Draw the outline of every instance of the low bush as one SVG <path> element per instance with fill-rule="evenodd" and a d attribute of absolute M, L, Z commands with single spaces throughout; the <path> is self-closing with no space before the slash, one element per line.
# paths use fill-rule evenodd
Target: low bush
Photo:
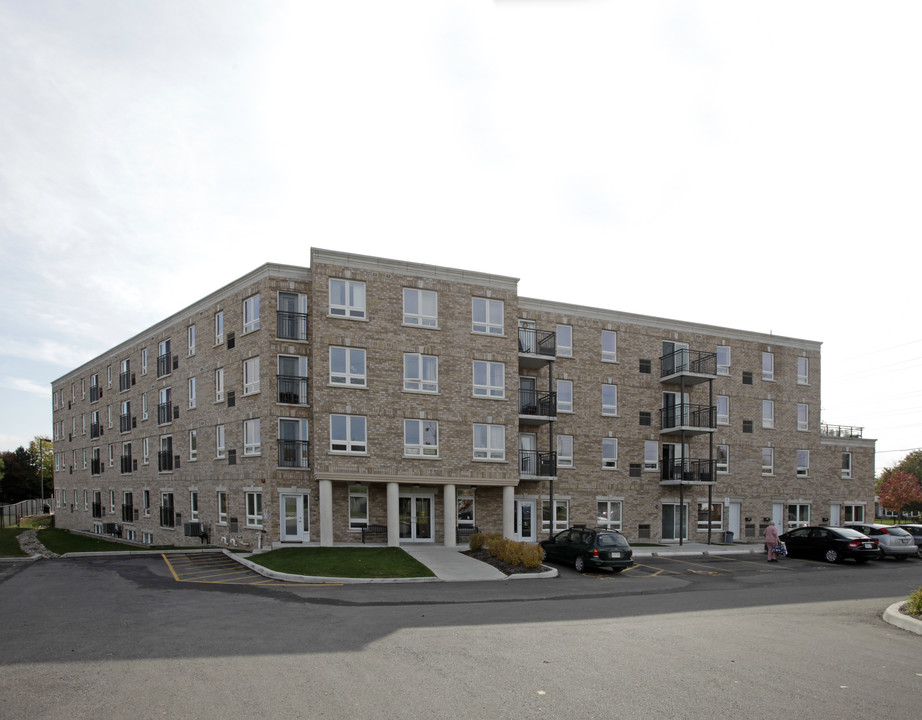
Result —
<path fill-rule="evenodd" d="M 474 533 L 469 536 L 469 547 L 472 552 L 479 552 L 483 549 L 485 542 L 485 535 L 482 533 Z"/>
<path fill-rule="evenodd" d="M 909 595 L 908 601 L 905 608 L 908 613 L 918 617 L 922 617 L 922 586 Z"/>
<path fill-rule="evenodd" d="M 500 534 L 491 534 L 486 537 L 487 550 L 491 556 L 511 565 L 520 565 L 526 568 L 533 568 L 540 565 L 544 557 L 544 552 L 540 545 L 534 545 L 529 543 L 516 541 L 505 538 Z"/>

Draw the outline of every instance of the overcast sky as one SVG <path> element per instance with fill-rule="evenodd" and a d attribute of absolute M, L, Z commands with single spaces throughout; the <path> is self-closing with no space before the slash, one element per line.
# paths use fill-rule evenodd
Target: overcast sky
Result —
<path fill-rule="evenodd" d="M 918 319 L 922 175 L 922 2 L 620 2 L 543 0 L 382 2 L 247 0 L 0 0 L 0 301 L 8 311 L 0 328 L 0 450 L 52 432 L 50 384 L 55 378 L 266 262 L 308 265 L 310 246 L 518 277 L 521 295 L 823 341 L 823 422 L 859 426 L 878 441 L 878 470 L 922 445 L 922 328 Z"/>

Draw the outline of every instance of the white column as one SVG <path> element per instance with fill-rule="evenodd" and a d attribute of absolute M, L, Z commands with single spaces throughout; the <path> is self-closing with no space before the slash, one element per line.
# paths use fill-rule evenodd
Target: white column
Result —
<path fill-rule="evenodd" d="M 387 484 L 386 492 L 387 514 L 387 543 L 389 547 L 399 547 L 399 483 L 392 482 Z"/>
<path fill-rule="evenodd" d="M 456 529 L 457 513 L 456 490 L 455 485 L 446 485 L 444 488 L 444 523 L 443 542 L 446 547 L 455 547 L 457 544 Z"/>
<path fill-rule="evenodd" d="M 502 497 L 502 533 L 504 538 L 512 539 L 515 533 L 514 520 L 514 496 L 515 488 L 512 486 L 504 486 Z"/>
<path fill-rule="evenodd" d="M 320 544 L 324 547 L 332 547 L 333 543 L 333 520 L 332 481 L 328 480 L 319 480 L 319 509 L 320 531 Z"/>

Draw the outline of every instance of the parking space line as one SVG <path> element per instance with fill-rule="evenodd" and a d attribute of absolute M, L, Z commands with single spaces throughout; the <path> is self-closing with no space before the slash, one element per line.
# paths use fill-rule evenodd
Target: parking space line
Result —
<path fill-rule="evenodd" d="M 342 586 L 342 583 L 302 583 L 290 582 L 264 576 L 222 555 L 208 557 L 200 555 L 170 555 L 160 554 L 176 582 L 211 584 L 283 587 L 325 587 Z"/>
<path fill-rule="evenodd" d="M 666 556 L 657 557 L 657 560 L 666 560 L 693 566 L 707 568 L 710 570 L 719 571 L 723 571 L 729 573 L 733 573 L 733 570 L 726 570 L 726 569 L 703 563 L 697 563 L 684 560 L 679 558 Z"/>

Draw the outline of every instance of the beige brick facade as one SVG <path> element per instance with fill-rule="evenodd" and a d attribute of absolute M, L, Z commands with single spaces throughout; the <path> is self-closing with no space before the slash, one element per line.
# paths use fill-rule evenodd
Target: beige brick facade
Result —
<path fill-rule="evenodd" d="M 820 343 L 517 297 L 517 281 L 511 278 L 313 249 L 310 268 L 265 265 L 53 382 L 57 525 L 102 533 L 117 528 L 123 537 L 154 544 L 198 544 L 201 539 L 184 535 L 184 523 L 202 522 L 211 542 L 255 548 L 283 542 L 357 542 L 361 523 L 388 525 L 392 541 L 423 541 L 452 542 L 458 526 L 472 521 L 481 529 L 534 540 L 549 532 L 539 520 L 553 489 L 559 525 L 596 522 L 607 512 L 630 539 L 707 539 L 707 505 L 711 506 L 711 532 L 754 539 L 770 518 L 785 522 L 840 522 L 873 512 L 874 442 L 851 430 L 829 431 L 820 418 Z M 663 430 L 672 404 L 706 409 L 707 427 L 683 436 Z M 710 358 L 709 372 L 660 380 L 673 350 Z M 556 353 L 533 352 L 533 340 L 556 332 Z M 556 416 L 542 402 L 556 391 Z M 686 473 L 692 458 L 706 471 Z M 763 467 L 766 447 L 771 449 L 771 469 Z M 157 362 L 165 340 L 170 344 L 168 356 Z M 546 459 L 557 450 L 556 469 Z M 676 511 L 682 500 L 688 517 Z"/>

